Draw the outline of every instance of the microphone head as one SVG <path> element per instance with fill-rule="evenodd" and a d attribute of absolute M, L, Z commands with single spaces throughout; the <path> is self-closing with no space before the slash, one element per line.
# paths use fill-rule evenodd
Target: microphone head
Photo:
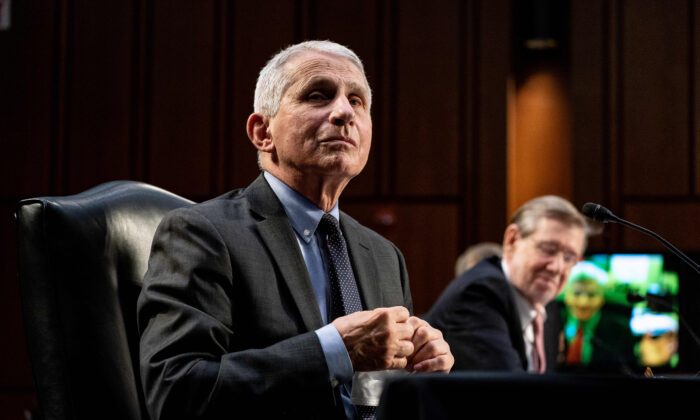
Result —
<path fill-rule="evenodd" d="M 589 202 L 584 204 L 582 211 L 584 215 L 597 221 L 604 222 L 616 221 L 617 217 L 609 210 L 599 204 Z"/>

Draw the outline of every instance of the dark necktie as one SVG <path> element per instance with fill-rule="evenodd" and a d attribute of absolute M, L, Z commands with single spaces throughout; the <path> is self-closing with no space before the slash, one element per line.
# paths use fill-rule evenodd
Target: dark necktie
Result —
<path fill-rule="evenodd" d="M 321 219 L 319 227 L 321 234 L 325 236 L 328 254 L 330 262 L 329 267 L 329 276 L 331 295 L 331 320 L 342 316 L 363 310 L 359 293 L 350 262 L 346 243 L 341 234 L 338 221 L 330 214 L 325 213 Z M 376 407 L 355 405 L 361 420 L 370 420 L 375 418 Z"/>
<path fill-rule="evenodd" d="M 344 239 L 341 235 L 338 222 L 331 214 L 325 213 L 319 224 L 319 228 L 325 237 L 330 261 L 329 268 L 329 274 L 331 297 L 331 321 L 338 317 L 353 313 L 362 310 L 361 300 L 350 262 L 346 244 Z"/>

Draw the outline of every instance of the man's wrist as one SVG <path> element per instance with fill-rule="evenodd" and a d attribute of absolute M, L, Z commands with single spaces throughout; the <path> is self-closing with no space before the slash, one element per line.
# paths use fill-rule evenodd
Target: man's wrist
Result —
<path fill-rule="evenodd" d="M 349 383 L 352 379 L 354 371 L 348 352 L 342 339 L 338 331 L 332 323 L 315 330 L 323 350 L 329 372 L 329 377 L 332 383 Z"/>

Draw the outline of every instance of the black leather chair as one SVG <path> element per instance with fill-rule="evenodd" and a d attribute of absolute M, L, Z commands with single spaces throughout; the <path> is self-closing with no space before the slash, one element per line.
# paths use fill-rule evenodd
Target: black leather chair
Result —
<path fill-rule="evenodd" d="M 138 363 L 138 335 L 136 321 L 136 304 L 147 265 L 152 237 L 158 224 L 166 212 L 193 202 L 148 184 L 130 181 L 115 181 L 100 185 L 77 195 L 61 197 L 46 197 L 24 200 L 19 203 L 15 213 L 18 227 L 19 277 L 25 335 L 39 402 L 40 416 L 46 419 L 148 419 L 140 383 Z"/>

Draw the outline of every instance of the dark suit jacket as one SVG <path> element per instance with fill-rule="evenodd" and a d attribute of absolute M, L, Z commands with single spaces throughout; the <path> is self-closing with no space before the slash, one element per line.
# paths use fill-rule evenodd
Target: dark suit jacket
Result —
<path fill-rule="evenodd" d="M 483 260 L 451 282 L 425 318 L 433 327 L 442 331 L 445 339 L 449 344 L 455 359 L 453 370 L 497 370 L 522 371 L 527 369 L 527 362 L 521 324 L 514 298 L 514 289 L 505 277 L 500 265 L 500 258 L 492 257 Z"/>
<path fill-rule="evenodd" d="M 292 228 L 281 204 L 261 175 L 248 188 L 234 191 L 207 202 L 172 212 L 164 218 L 154 237 L 149 265 L 138 305 L 138 317 L 141 334 L 141 373 L 147 404 L 153 420 L 165 418 L 230 418 L 255 414 L 255 418 L 343 418 L 337 384 L 332 383 L 319 340 L 314 331 L 323 325 L 307 270 Z M 408 279 L 402 255 L 393 244 L 342 213 L 340 221 L 365 309 L 402 305 L 412 311 Z"/>

